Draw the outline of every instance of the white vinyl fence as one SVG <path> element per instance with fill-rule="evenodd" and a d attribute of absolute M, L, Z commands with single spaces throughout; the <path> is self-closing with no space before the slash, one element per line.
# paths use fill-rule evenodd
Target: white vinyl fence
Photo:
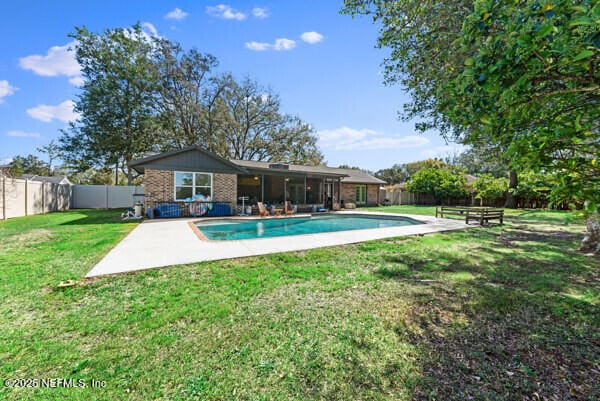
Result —
<path fill-rule="evenodd" d="M 71 186 L 68 184 L 59 184 L 4 177 L 0 177 L 0 218 L 5 219 L 68 209 L 71 197 Z"/>
<path fill-rule="evenodd" d="M 387 190 L 386 188 L 385 194 L 385 198 L 389 200 L 392 205 L 412 205 L 417 204 L 417 198 L 416 194 L 407 191 L 395 190 Z"/>
<path fill-rule="evenodd" d="M 136 201 L 143 201 L 144 190 L 144 186 L 120 186 L 98 185 L 73 185 L 72 189 L 71 208 L 75 209 L 86 208 L 121 208 L 132 207 Z"/>

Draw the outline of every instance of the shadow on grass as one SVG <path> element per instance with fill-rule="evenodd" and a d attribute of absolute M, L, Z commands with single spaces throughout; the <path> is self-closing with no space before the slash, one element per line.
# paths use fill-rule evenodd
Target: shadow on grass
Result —
<path fill-rule="evenodd" d="M 515 230 L 509 228 L 496 235 L 485 233 L 472 233 L 472 245 L 461 251 L 432 247 L 429 254 L 404 254 L 388 255 L 383 258 L 384 265 L 374 273 L 385 280 L 409 281 L 420 288 L 412 297 L 410 315 L 399 332 L 420 350 L 419 363 L 422 370 L 422 378 L 412 391 L 415 400 L 539 400 L 600 400 L 600 321 L 598 284 L 600 280 L 598 259 L 586 257 L 576 252 L 577 236 L 572 234 Z"/>
<path fill-rule="evenodd" d="M 83 225 L 96 224 L 94 225 L 103 224 L 117 224 L 122 223 L 121 214 L 124 209 L 98 209 L 94 210 L 72 210 L 69 212 L 77 212 L 73 219 L 60 224 L 61 225 Z"/>

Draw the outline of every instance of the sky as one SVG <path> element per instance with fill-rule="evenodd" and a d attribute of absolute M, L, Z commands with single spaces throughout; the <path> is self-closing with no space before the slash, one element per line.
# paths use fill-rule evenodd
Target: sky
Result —
<path fill-rule="evenodd" d="M 441 157 L 461 147 L 445 143 L 436 132 L 421 134 L 415 131 L 413 122 L 399 122 L 398 112 L 409 99 L 400 86 L 384 87 L 381 64 L 387 52 L 376 48 L 377 26 L 367 17 L 352 17 L 340 14 L 342 0 L 230 1 L 142 1 L 138 0 L 34 1 L 1 2 L 0 9 L 3 20 L 0 28 L 0 164 L 6 163 L 16 155 L 34 154 L 43 157 L 36 149 L 59 137 L 70 121 L 77 118 L 72 108 L 81 84 L 79 68 L 71 50 L 72 40 L 69 36 L 77 25 L 98 33 L 109 28 L 128 27 L 140 21 L 149 35 L 158 35 L 180 43 L 186 49 L 194 48 L 216 56 L 219 61 L 218 72 L 229 72 L 238 78 L 251 77 L 280 95 L 283 111 L 298 116 L 313 126 L 319 138 L 318 144 L 329 166 L 347 164 L 375 171 L 392 165 L 433 157 Z"/>

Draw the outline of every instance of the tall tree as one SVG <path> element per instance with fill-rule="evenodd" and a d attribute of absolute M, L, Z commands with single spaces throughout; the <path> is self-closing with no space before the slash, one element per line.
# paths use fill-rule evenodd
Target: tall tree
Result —
<path fill-rule="evenodd" d="M 396 184 L 405 182 L 409 178 L 409 174 L 405 164 L 394 164 L 392 167 L 384 169 L 379 170 L 375 173 L 375 177 L 379 178 L 385 181 L 389 184 Z"/>
<path fill-rule="evenodd" d="M 153 48 L 153 41 L 138 23 L 131 28 L 122 28 L 106 30 L 101 34 L 92 33 L 84 27 L 78 27 L 71 36 L 77 41 L 76 58 L 82 69 L 82 73 L 85 81 L 75 107 L 81 118 L 70 125 L 70 131 L 65 131 L 60 139 L 62 151 L 67 162 L 79 170 L 85 170 L 92 166 L 106 166 L 111 164 L 115 166 L 115 176 L 117 181 L 119 168 L 127 172 L 128 184 L 132 183 L 132 172 L 127 163 L 142 154 L 156 144 L 156 138 L 153 134 L 156 112 L 155 106 L 158 94 L 157 78 L 152 58 Z"/>
<path fill-rule="evenodd" d="M 559 178 L 550 195 L 556 198 L 575 198 L 586 202 L 590 211 L 587 234 L 581 248 L 586 250 L 600 251 L 600 227 L 597 220 L 597 213 L 600 203 L 600 96 L 600 3 L 583 0 L 556 0 L 551 3 L 528 0 L 519 2 L 480 0 L 475 2 L 474 11 L 464 21 L 463 36 L 460 42 L 463 52 L 477 51 L 466 60 L 458 76 L 448 85 L 448 93 L 456 106 L 447 110 L 447 115 L 457 125 L 476 127 L 463 132 L 458 139 L 474 143 L 484 137 L 499 143 L 509 144 L 508 151 L 514 165 L 557 174 Z"/>
<path fill-rule="evenodd" d="M 60 147 L 55 140 L 51 140 L 48 144 L 38 148 L 36 150 L 41 153 L 46 154 L 48 159 L 48 164 L 47 162 L 49 173 L 52 174 L 54 172 L 52 164 L 59 156 L 60 152 Z"/>
<path fill-rule="evenodd" d="M 29 174 L 45 176 L 50 175 L 49 165 L 40 159 L 36 156 L 30 154 L 26 156 L 15 156 L 9 164 L 10 171 L 13 176 L 20 176 L 24 174 Z"/>
<path fill-rule="evenodd" d="M 218 153 L 221 146 L 219 139 L 216 134 L 221 119 L 220 97 L 225 87 L 226 82 L 211 73 L 218 65 L 217 59 L 209 54 L 204 54 L 194 49 L 185 52 L 179 44 L 163 39 L 158 39 L 156 49 L 156 65 L 160 87 L 160 99 L 159 103 L 161 128 L 164 133 L 164 147 L 175 148 L 199 144 L 211 151 Z"/>
<path fill-rule="evenodd" d="M 443 1 L 419 0 L 345 0 L 342 12 L 353 16 L 360 15 L 370 16 L 380 26 L 377 46 L 389 50 L 390 54 L 383 62 L 385 83 L 389 85 L 400 84 L 410 95 L 411 101 L 404 106 L 404 112 L 400 117 L 407 120 L 418 118 L 419 122 L 416 126 L 419 130 L 435 129 L 446 136 L 457 128 L 444 113 L 448 100 L 443 88 L 458 74 L 467 56 L 453 50 L 457 47 L 455 43 L 462 35 L 462 22 L 471 13 L 473 0 L 447 0 Z"/>
<path fill-rule="evenodd" d="M 462 25 L 473 9 L 473 0 L 447 0 L 443 1 L 401 0 L 396 1 L 376 0 L 346 0 L 342 12 L 352 15 L 370 15 L 380 26 L 377 44 L 380 48 L 389 49 L 390 53 L 383 63 L 384 69 L 384 82 L 389 85 L 400 84 L 410 95 L 411 101 L 404 105 L 403 112 L 400 116 L 403 120 L 417 119 L 416 128 L 421 131 L 436 130 L 447 140 L 465 143 L 464 137 L 477 126 L 466 124 L 457 124 L 447 111 L 455 107 L 455 99 L 447 90 L 450 83 L 458 77 L 464 65 L 474 54 L 475 48 L 464 47 L 458 51 L 457 44 L 463 36 Z M 489 138 L 481 138 L 477 141 L 465 142 L 485 153 L 493 152 L 502 156 L 509 144 Z M 517 171 L 507 167 L 510 177 L 511 188 L 515 188 L 518 183 Z M 509 191 L 506 207 L 514 207 L 514 199 Z"/>
<path fill-rule="evenodd" d="M 323 157 L 316 146 L 317 138 L 312 127 L 297 117 L 282 113 L 280 109 L 280 100 L 270 89 L 262 87 L 254 81 L 248 78 L 238 82 L 231 77 L 226 77 L 227 83 L 219 101 L 225 110 L 218 128 L 218 136 L 228 147 L 220 152 L 221 156 L 236 159 L 264 161 L 283 161 L 291 163 L 319 164 Z"/>

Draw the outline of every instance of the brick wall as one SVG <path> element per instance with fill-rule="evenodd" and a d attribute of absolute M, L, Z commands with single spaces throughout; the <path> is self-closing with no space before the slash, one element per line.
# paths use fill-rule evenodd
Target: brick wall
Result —
<path fill-rule="evenodd" d="M 236 205 L 237 191 L 237 174 L 228 174 L 214 173 L 213 176 L 213 197 L 214 201 L 231 202 L 233 207 Z"/>
<path fill-rule="evenodd" d="M 147 206 L 151 199 L 162 201 L 170 202 L 174 200 L 174 171 L 146 169 L 144 175 L 145 201 Z M 217 201 L 230 202 L 235 206 L 237 194 L 237 176 L 234 174 L 225 174 L 215 173 L 213 176 L 213 200 Z"/>
<path fill-rule="evenodd" d="M 342 183 L 342 193 L 341 200 L 344 200 L 345 203 L 355 203 L 356 197 L 356 185 L 354 184 Z"/>
<path fill-rule="evenodd" d="M 148 207 L 150 200 L 168 201 L 173 201 L 174 195 L 174 171 L 161 170 L 145 169 L 144 178 L 144 187 L 146 208 Z"/>
<path fill-rule="evenodd" d="M 367 185 L 367 204 L 370 205 L 377 205 L 378 201 L 379 185 Z"/>
<path fill-rule="evenodd" d="M 350 202 L 355 204 L 356 198 L 356 184 L 350 183 L 342 183 L 342 195 L 341 199 L 346 203 Z M 378 203 L 378 199 L 379 185 L 375 184 L 376 185 L 367 185 L 367 205 L 375 205 Z"/>

